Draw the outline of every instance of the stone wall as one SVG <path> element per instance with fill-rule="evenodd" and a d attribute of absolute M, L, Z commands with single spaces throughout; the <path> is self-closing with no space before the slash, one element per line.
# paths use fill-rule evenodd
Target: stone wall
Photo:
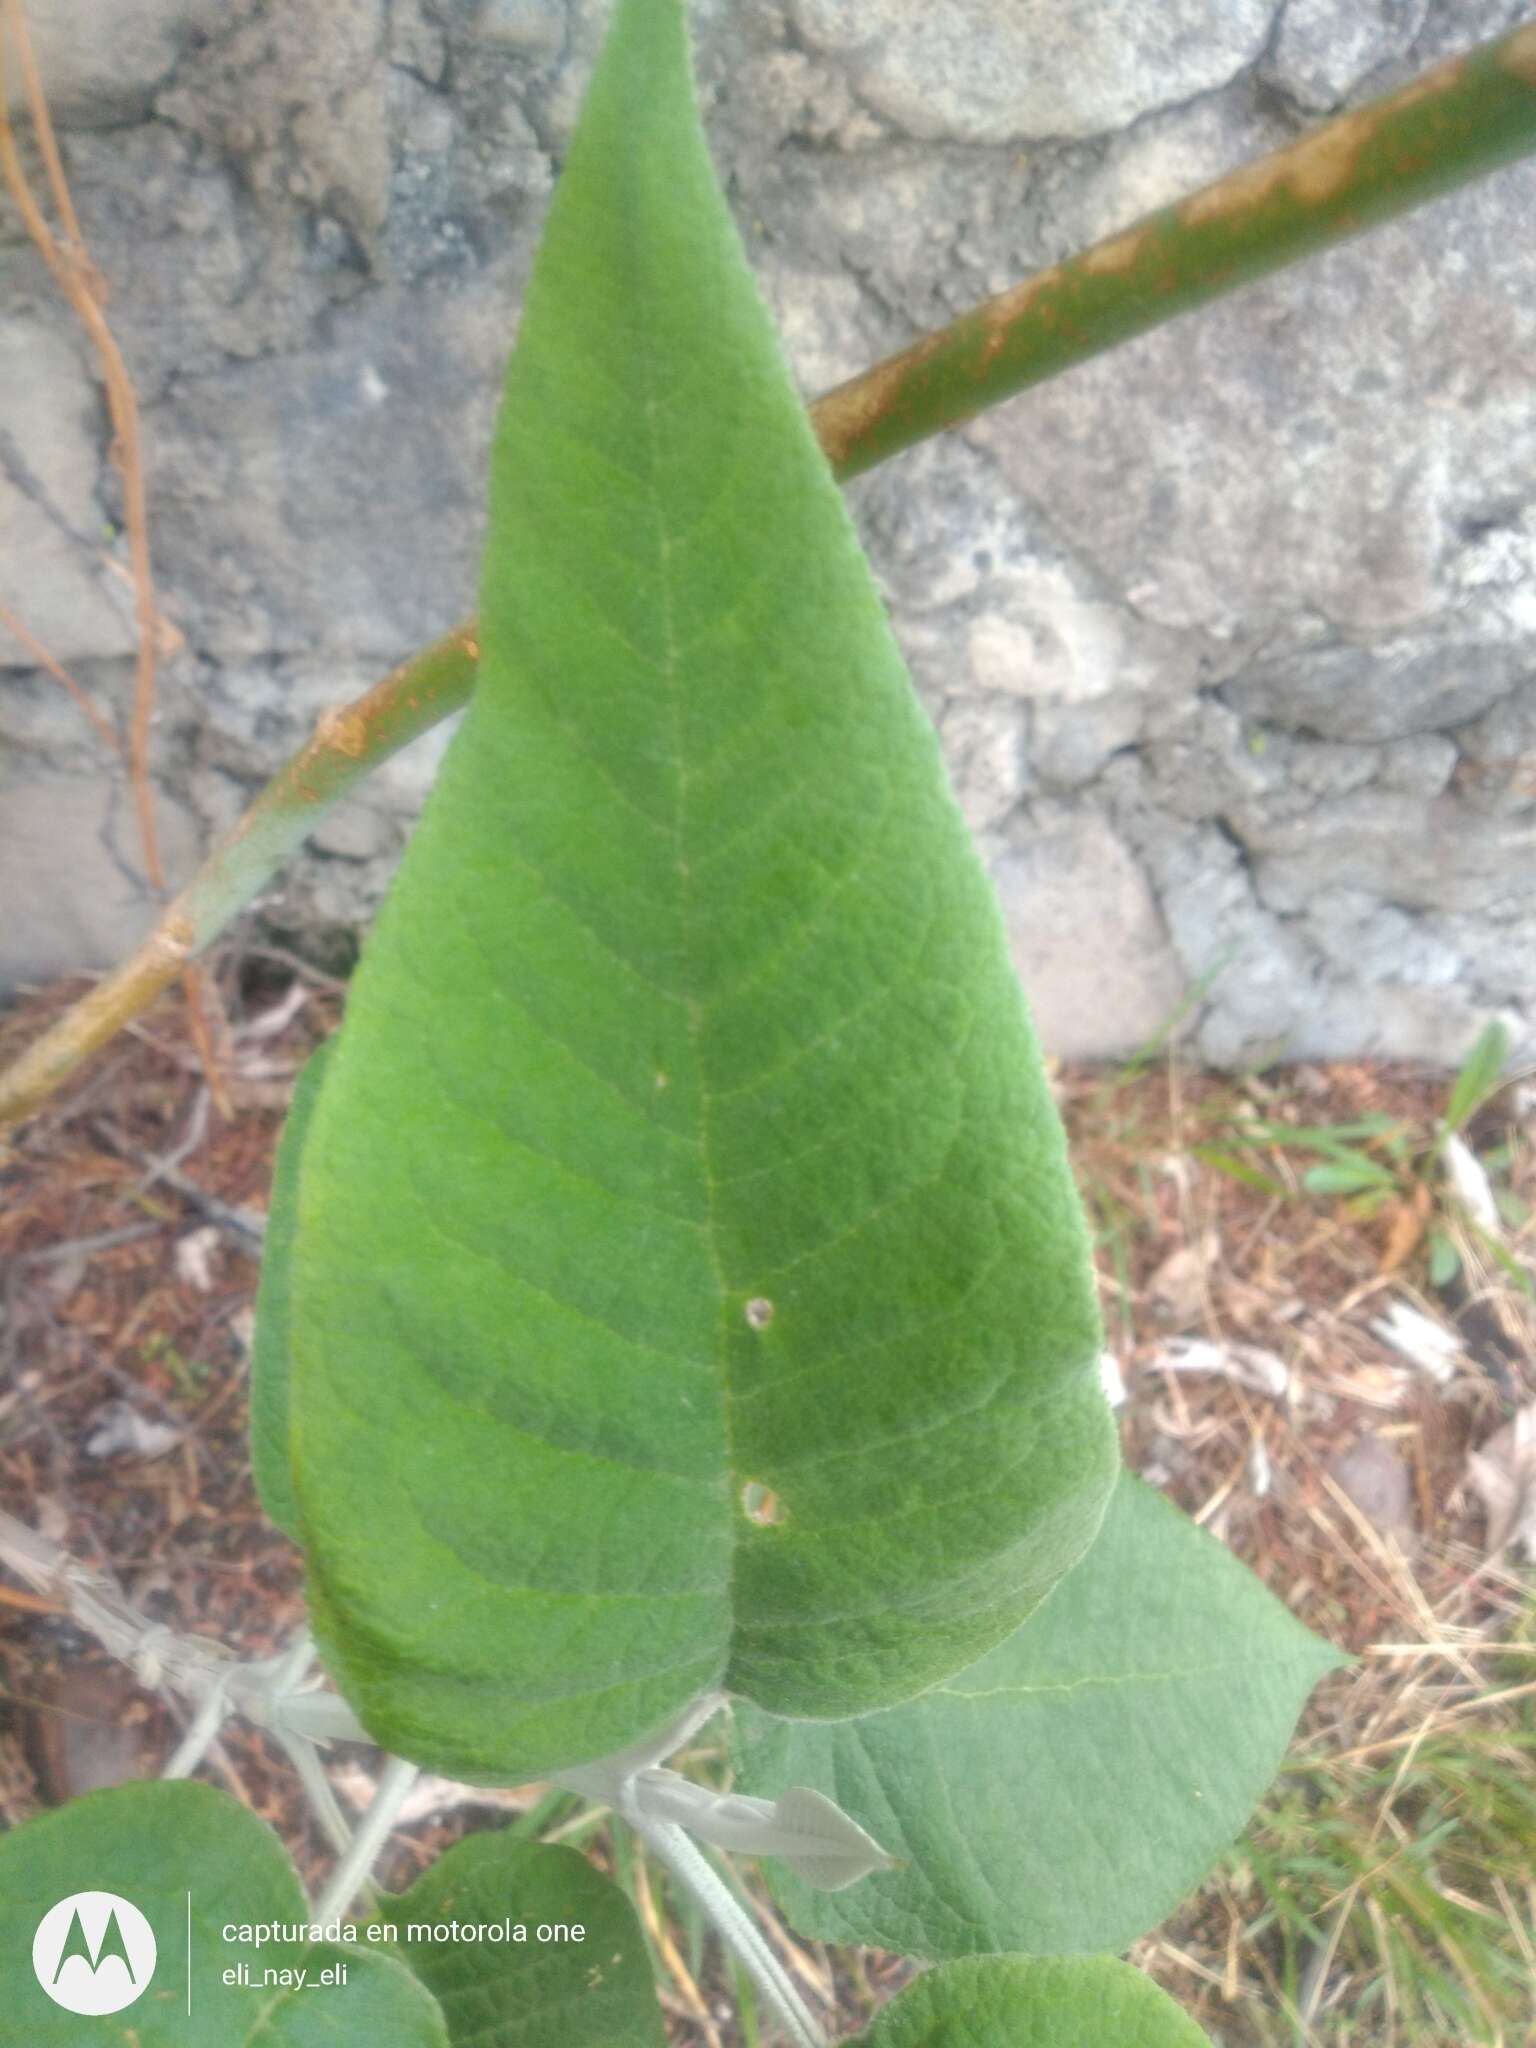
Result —
<path fill-rule="evenodd" d="M 1216 1061 L 1373 1052 L 1453 1059 L 1491 1013 L 1536 1036 L 1536 178 L 1524 166 L 1060 379 L 855 484 L 849 495 L 1004 905 L 1047 1042 L 1068 1053 L 1124 1052 L 1191 998 L 1199 1048 Z M 491 413 L 533 244 L 602 27 L 603 0 L 30 0 L 80 210 L 144 404 L 158 576 L 185 648 L 167 669 L 156 742 L 169 850 L 183 870 L 315 720 L 472 607 Z M 1494 0 L 706 0 L 695 7 L 708 126 L 738 219 L 808 395 L 973 301 L 1534 9 Z M 0 597 L 102 697 L 127 694 L 132 611 L 102 395 L 90 355 L 10 213 L 0 206 Z M 116 958 L 145 916 L 128 805 L 69 699 L 0 643 L 0 976 L 9 981 Z M 294 925 L 355 920 L 377 899 L 441 748 L 434 734 L 327 821 L 269 906 Z"/>

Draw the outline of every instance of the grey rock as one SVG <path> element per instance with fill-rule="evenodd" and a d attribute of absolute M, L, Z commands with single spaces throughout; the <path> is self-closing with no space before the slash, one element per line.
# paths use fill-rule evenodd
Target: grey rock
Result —
<path fill-rule="evenodd" d="M 27 660 L 25 649 L 11 644 L 0 627 L 0 764 L 33 761 L 73 773 L 99 771 L 105 757 L 103 740 L 74 699 L 48 671 L 7 668 L 8 662 Z M 133 700 L 133 661 L 86 659 L 75 657 L 68 670 L 93 708 L 117 731 L 124 729 L 124 713 Z"/>
<path fill-rule="evenodd" d="M 326 855 L 356 862 L 365 862 L 382 856 L 396 844 L 396 836 L 389 821 L 373 806 L 353 798 L 342 803 L 319 823 L 310 837 L 310 844 Z"/>
<path fill-rule="evenodd" d="M 1038 1008 L 1058 1049 L 1129 1050 L 1191 988 L 1198 1050 L 1223 1063 L 1372 1051 L 1454 1061 L 1491 1014 L 1536 1042 L 1536 430 L 1528 383 L 1536 335 L 1536 169 L 1525 165 L 1078 370 L 859 480 L 847 496 L 982 854 L 998 866 Z M 163 675 L 156 765 L 171 812 L 217 833 L 315 723 L 473 605 L 490 423 L 538 228 L 604 30 L 609 0 L 89 0 L 34 0 L 79 207 L 142 400 L 161 602 L 190 647 Z M 709 137 L 748 250 L 808 398 L 971 303 L 1292 136 L 1307 110 L 1371 92 L 1531 14 L 1523 0 L 1169 0 L 1159 7 L 1036 0 L 694 0 L 697 68 Z M 0 594 L 107 705 L 126 702 L 133 640 L 105 415 L 95 369 L 17 225 L 0 216 Z M 79 909 L 100 894 L 101 748 L 60 687 L 0 644 L 1 813 L 38 787 L 59 824 L 53 869 L 26 854 L 39 919 L 99 960 L 106 940 Z M 440 731 L 394 759 L 263 894 L 267 912 L 295 931 L 369 915 L 447 739 Z"/>
<path fill-rule="evenodd" d="M 1536 897 L 1536 819 L 1492 819 L 1470 811 L 1451 796 L 1431 802 L 1384 791 L 1319 803 L 1298 820 L 1270 825 L 1251 819 L 1245 823 L 1245 843 L 1254 863 L 1260 894 L 1271 907 L 1293 915 L 1321 901 L 1329 890 L 1353 889 L 1411 909 L 1477 911 L 1503 916 Z"/>
<path fill-rule="evenodd" d="M 980 613 L 972 620 L 966 642 L 970 674 L 977 687 L 1006 690 L 1031 698 L 1081 704 L 1134 685 L 1136 663 L 1124 608 L 1087 592 L 1061 563 L 1036 558 L 1017 563 L 1000 593 L 1004 603 Z"/>
<path fill-rule="evenodd" d="M 1407 981 L 1427 989 L 1452 987 L 1462 974 L 1465 962 L 1456 947 L 1434 932 L 1426 918 L 1397 904 L 1384 903 L 1370 891 L 1341 886 L 1312 904 L 1308 927 L 1319 949 L 1338 973 L 1367 986 Z M 1262 874 L 1257 883 L 1263 892 Z"/>
<path fill-rule="evenodd" d="M 936 691 L 947 694 L 962 683 L 979 692 L 1006 692 L 1028 700 L 1041 715 L 1052 709 L 1067 717 L 1102 699 L 1177 694 L 1199 662 L 1199 651 L 1188 639 L 1142 620 L 1081 557 L 1057 543 L 1049 519 L 1020 501 L 985 458 L 956 439 L 917 449 L 900 464 L 863 480 L 852 495 L 856 518 L 909 655 Z M 1123 731 L 1123 714 L 1108 722 Z M 937 656 L 929 674 L 930 641 Z"/>
<path fill-rule="evenodd" d="M 1491 1018 L 1501 1015 L 1517 1038 L 1526 1028 L 1520 1008 L 1530 985 L 1529 943 L 1509 944 L 1520 912 L 1488 882 L 1502 863 L 1485 855 L 1480 887 L 1459 870 L 1457 884 L 1480 905 L 1465 915 L 1418 910 L 1399 900 L 1392 853 L 1425 836 L 1427 807 L 1421 803 L 1393 814 L 1382 808 L 1408 800 L 1374 796 L 1353 829 L 1349 820 L 1358 796 L 1323 807 L 1322 831 L 1310 812 L 1289 828 L 1295 846 L 1322 850 L 1304 874 L 1252 850 L 1226 824 L 1180 823 L 1170 815 L 1161 789 L 1144 758 L 1118 756 L 1100 779 L 1114 818 L 1146 866 L 1183 971 L 1202 998 L 1193 1037 L 1202 1055 L 1220 1067 L 1260 1066 L 1284 1059 L 1375 1056 L 1456 1065 Z M 1434 888 L 1432 857 L 1413 847 L 1405 865 L 1417 886 Z M 1359 875 L 1366 857 L 1374 858 L 1374 872 Z"/>
<path fill-rule="evenodd" d="M 1014 809 L 1026 785 L 1024 758 L 1024 714 L 1021 706 L 1003 696 L 957 699 L 945 708 L 938 725 L 961 808 L 973 831 L 980 834 L 1000 826 Z"/>
<path fill-rule="evenodd" d="M 1501 699 L 1484 715 L 1456 729 L 1456 742 L 1465 763 L 1479 767 L 1498 768 L 1519 764 L 1536 750 L 1536 673 L 1532 673 Z"/>
<path fill-rule="evenodd" d="M 1014 494 L 990 487 L 985 465 L 954 440 L 939 440 L 912 450 L 900 463 L 872 472 L 849 489 L 849 502 L 889 603 L 900 614 L 948 612 L 962 601 L 983 595 L 992 576 L 1028 559 L 1032 542 Z"/>
<path fill-rule="evenodd" d="M 1384 750 L 1362 745 L 1293 739 L 1287 744 L 1280 741 L 1289 778 L 1299 789 L 1320 797 L 1345 795 L 1364 786 L 1383 772 Z M 1450 745 L 1451 764 L 1455 759 L 1455 747 Z M 1443 787 L 1446 777 L 1442 776 L 1438 787 Z M 1438 788 L 1424 793 L 1438 793 Z"/>
<path fill-rule="evenodd" d="M 133 648 L 131 583 L 117 581 L 105 565 L 115 557 L 97 490 L 102 468 L 98 399 L 77 340 L 60 319 L 0 319 L 0 602 L 62 663 L 123 653 Z M 15 666 L 28 658 L 0 631 L 0 664 Z"/>
<path fill-rule="evenodd" d="M 762 274 L 760 282 L 785 350 L 791 360 L 800 389 L 810 399 L 832 389 L 865 368 L 873 352 L 862 331 L 862 296 L 855 280 L 848 275 L 817 270 L 793 270 L 780 265 Z"/>
<path fill-rule="evenodd" d="M 840 56 L 865 102 L 916 138 L 991 143 L 1046 137 L 1094 136 L 1225 82 L 1260 53 L 1270 21 L 1265 0 L 1227 0 L 1215 11 L 1201 0 L 1164 0 L 1155 9 L 1126 0 L 1018 0 L 1004 9 L 987 0 L 862 0 L 854 7 L 837 0 L 790 0 L 795 26 L 811 45 Z"/>
<path fill-rule="evenodd" d="M 1321 962 L 1306 937 L 1259 903 L 1242 849 L 1218 826 L 1203 824 L 1171 829 L 1160 817 L 1133 814 L 1125 820 L 1132 845 L 1142 854 L 1178 961 L 1188 984 L 1202 998 L 1195 1043 L 1206 1058 L 1221 1067 L 1259 1066 L 1300 1054 L 1325 981 Z"/>
<path fill-rule="evenodd" d="M 473 606 L 479 543 L 484 526 L 484 461 L 511 325 L 503 296 L 484 284 L 446 293 L 375 292 L 339 318 L 328 346 L 271 357 L 199 380 L 152 417 L 152 482 L 159 556 L 197 647 L 228 660 L 304 650 L 389 659 L 441 632 Z"/>
<path fill-rule="evenodd" d="M 1416 64 L 1429 65 L 1444 57 L 1458 55 L 1478 43 L 1503 34 L 1528 21 L 1530 16 L 1525 0 L 1432 0 L 1413 53 Z"/>
<path fill-rule="evenodd" d="M 1536 347 L 1536 246 L 1524 230 L 1536 202 L 1536 171 L 1525 166 L 1444 202 L 1433 237 L 1399 222 L 1036 389 L 976 422 L 969 434 L 993 454 L 1007 480 L 1145 616 L 1171 626 L 1266 639 L 1277 653 L 1414 632 L 1467 646 L 1530 637 L 1511 617 L 1507 582 L 1470 586 L 1458 575 L 1457 546 L 1536 496 L 1536 428 L 1516 366 Z M 1377 737 L 1377 733 L 1324 727 L 1328 737 Z"/>
<path fill-rule="evenodd" d="M 1441 989 L 1398 983 L 1361 988 L 1342 980 L 1321 984 L 1304 1020 L 1295 1033 L 1288 1057 L 1321 1060 L 1369 1059 L 1407 1061 L 1452 1069 L 1459 1067 L 1489 1023 L 1499 1021 L 1517 1037 L 1525 1025 L 1520 1009 L 1503 1009 L 1479 996 L 1473 988 Z"/>
<path fill-rule="evenodd" d="M 449 49 L 447 36 L 440 23 L 421 0 L 395 0 L 390 12 L 388 31 L 388 56 L 391 64 L 411 74 L 428 86 L 439 88 L 446 83 Z"/>
<path fill-rule="evenodd" d="M 474 34 L 527 56 L 544 59 L 557 55 L 563 44 L 566 28 L 564 9 L 557 0 L 484 0 L 474 17 Z"/>
<path fill-rule="evenodd" d="M 391 149 L 387 26 L 382 0 L 332 0 L 321 10 L 279 0 L 229 19 L 156 98 L 156 113 L 234 164 L 257 206 L 273 219 L 306 209 L 330 211 L 369 248 L 388 211 Z"/>
<path fill-rule="evenodd" d="M 1455 771 L 1456 788 L 1465 803 L 1492 813 L 1522 812 L 1536 808 L 1536 674 L 1499 700 L 1484 716 L 1458 728 L 1455 737 L 1461 755 Z"/>
<path fill-rule="evenodd" d="M 1406 52 L 1423 23 L 1428 0 L 1286 0 L 1269 52 L 1262 67 L 1265 76 L 1304 108 L 1318 112 L 1337 106 L 1371 73 Z"/>
<path fill-rule="evenodd" d="M 1292 816 L 1309 808 L 1310 793 L 1288 775 L 1288 749 L 1275 743 L 1263 729 L 1248 725 L 1219 700 L 1208 697 L 1189 701 L 1160 723 L 1145 747 L 1144 762 L 1149 785 L 1162 811 L 1193 823 L 1210 817 L 1242 818 L 1250 814 Z"/>
<path fill-rule="evenodd" d="M 1423 798 L 1439 797 L 1447 789 L 1457 768 L 1459 757 L 1457 743 L 1443 732 L 1412 733 L 1390 742 L 1382 749 L 1380 778 L 1383 789 Z"/>
<path fill-rule="evenodd" d="M 1060 700 L 1039 704 L 1034 711 L 1026 764 L 1042 785 L 1055 790 L 1083 789 L 1098 776 L 1112 756 L 1135 745 L 1144 730 L 1145 707 L 1137 696 L 1115 694 L 1080 703 Z"/>
<path fill-rule="evenodd" d="M 760 139 L 774 138 L 780 145 L 790 138 L 849 151 L 870 147 L 888 136 L 888 127 L 859 106 L 846 77 L 834 64 L 801 49 L 776 49 L 748 54 L 745 64 L 733 67 L 733 79 L 746 85 L 758 117 Z"/>
<path fill-rule="evenodd" d="M 108 132 L 76 132 L 69 137 L 70 174 L 85 233 L 107 276 L 112 329 L 133 374 L 141 406 L 153 405 L 173 383 L 302 342 L 335 289 L 334 278 L 316 276 L 310 259 L 308 223 L 289 245 L 253 203 L 236 165 L 164 120 L 152 120 Z"/>
<path fill-rule="evenodd" d="M 1424 913 L 1416 920 L 1425 945 L 1442 945 L 1457 961 L 1457 985 L 1506 1018 L 1517 1043 L 1521 1032 L 1520 1010 L 1528 998 L 1530 939 L 1521 912 L 1499 916 L 1480 911 L 1471 913 Z"/>
<path fill-rule="evenodd" d="M 1283 727 L 1336 740 L 1378 741 L 1415 728 L 1452 728 L 1474 720 L 1514 689 L 1536 662 L 1536 640 L 1529 647 L 1472 641 L 1457 637 L 1425 634 L 1388 638 L 1371 647 L 1343 645 L 1305 648 L 1247 665 L 1223 691 L 1227 701 L 1239 709 Z"/>
<path fill-rule="evenodd" d="M 68 778 L 38 777 L 0 787 L 0 872 L 5 884 L 5 916 L 0 922 L 0 991 L 77 970 L 108 968 L 128 953 L 152 924 L 157 907 L 145 881 L 134 808 L 120 779 L 101 774 Z M 156 805 L 161 855 L 172 888 L 190 873 L 200 847 L 195 822 L 181 806 L 162 796 Z"/>
<path fill-rule="evenodd" d="M 1025 846 L 998 861 L 994 877 L 1013 956 L 1030 1001 L 1040 1039 L 1048 1051 L 1070 1058 L 1108 1058 L 1151 1040 L 1173 1018 L 1185 986 L 1148 881 L 1127 847 L 1102 817 L 1086 811 L 1041 815 Z"/>
<path fill-rule="evenodd" d="M 1227 89 L 1145 117 L 1088 150 L 1062 157 L 1060 172 L 1049 180 L 1050 211 L 1055 229 L 1051 260 L 1114 234 L 1136 220 L 1203 187 L 1243 163 L 1293 140 L 1294 128 L 1277 109 L 1256 97 L 1251 74 Z"/>
<path fill-rule="evenodd" d="M 1449 590 L 1487 616 L 1514 641 L 1536 637 L 1536 498 L 1519 505 L 1502 504 L 1476 510 L 1463 519 L 1452 538 L 1442 572 Z"/>
<path fill-rule="evenodd" d="M 28 0 L 27 17 L 38 68 L 51 111 L 57 121 L 114 123 L 146 112 L 151 93 L 170 73 L 193 35 L 211 33 L 226 15 L 225 0 L 110 0 Z M 5 64 L 6 104 L 14 112 L 25 108 L 25 87 L 17 61 Z"/>

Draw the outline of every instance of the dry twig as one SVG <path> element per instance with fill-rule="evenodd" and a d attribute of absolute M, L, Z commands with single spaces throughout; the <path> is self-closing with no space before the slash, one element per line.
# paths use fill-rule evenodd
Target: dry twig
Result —
<path fill-rule="evenodd" d="M 93 703 L 80 683 L 6 606 L 0 605 L 0 627 L 19 643 L 34 661 L 66 689 L 113 755 L 121 759 L 121 748 L 116 731 L 108 719 Z M 0 105 L 0 129 L 5 121 L 4 108 Z"/>
<path fill-rule="evenodd" d="M 157 898 L 164 901 L 165 879 L 148 764 L 149 740 L 156 698 L 157 658 L 162 629 L 153 578 L 138 402 L 132 379 L 104 311 L 108 286 L 89 255 L 72 199 L 30 39 L 23 0 L 0 0 L 0 46 L 8 32 L 16 54 L 37 144 L 61 231 L 55 235 L 29 182 L 0 93 L 0 173 L 32 241 L 91 342 L 100 363 L 113 431 L 112 459 L 123 480 L 124 516 L 134 587 L 137 644 L 134 693 L 126 759 L 149 883 Z M 227 1094 L 218 1069 L 205 1007 L 207 987 L 200 967 L 189 961 L 182 974 L 193 1034 L 220 1114 L 229 1115 Z M 7 627 L 74 695 L 99 731 L 117 740 L 78 685 L 26 631 L 7 617 Z"/>

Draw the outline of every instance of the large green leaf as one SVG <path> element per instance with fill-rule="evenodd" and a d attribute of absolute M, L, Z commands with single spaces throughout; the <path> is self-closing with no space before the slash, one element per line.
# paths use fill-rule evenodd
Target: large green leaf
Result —
<path fill-rule="evenodd" d="M 473 1835 L 448 1850 L 407 1893 L 388 1901 L 380 1914 L 399 1936 L 396 1952 L 418 1973 L 441 2005 L 454 2048 L 665 2048 L 665 2035 L 646 1948 L 632 1908 L 622 1892 L 573 1850 L 515 1841 L 504 1832 Z M 454 1922 L 482 1930 L 510 1919 L 527 1929 L 527 1942 L 489 1943 L 482 1938 L 445 1938 Z M 556 1930 L 581 1928 L 581 1940 L 564 1940 Z M 553 1931 L 553 1939 L 540 1939 L 540 1928 Z"/>
<path fill-rule="evenodd" d="M 259 1497 L 270 1520 L 297 1542 L 302 1539 L 293 1491 L 289 1451 L 292 1268 L 300 1162 L 332 1042 L 328 1039 L 311 1054 L 298 1078 L 277 1152 L 262 1260 L 251 1363 L 250 1422 L 253 1471 Z"/>
<path fill-rule="evenodd" d="M 306 1982 L 272 1996 L 262 2018 L 247 2035 L 206 2035 L 212 2048 L 285 2048 L 450 2048 L 451 2038 L 441 2011 L 428 1988 L 397 1958 L 380 1950 L 358 1948 L 349 1943 L 318 1942 L 295 1952 L 294 1960 L 306 1967 Z M 170 2038 L 185 2048 L 186 2034 L 175 2034 Z M 321 1981 L 329 1969 L 330 1983 Z"/>
<path fill-rule="evenodd" d="M 1097 1380 L 1092 1274 L 1061 1137 L 995 909 L 839 497 L 801 409 L 712 174 L 693 104 L 678 0 L 622 0 L 559 186 L 527 298 L 494 452 L 478 689 L 358 971 L 302 1166 L 294 1276 L 293 1466 L 321 1647 L 365 1723 L 388 1747 L 459 1775 L 514 1780 L 620 1749 L 720 1682 L 784 1713 L 843 1714 L 907 1698 L 1005 1637 L 1088 1545 L 1103 1511 L 1115 1451 Z"/>
<path fill-rule="evenodd" d="M 1303 1627 L 1245 1566 L 1142 1481 L 1123 1474 L 1098 1541 L 1042 1608 L 1014 1636 L 970 1669 L 903 1707 L 839 1725 L 794 1725 L 739 1708 L 740 1790 L 770 1797 L 794 1783 L 829 1794 L 901 1863 L 835 1895 L 811 1889 L 776 1863 L 767 1864 L 774 1895 L 801 1933 L 935 1957 L 1018 1950 L 1037 1954 L 1122 1948 L 1163 1918 L 1235 1838 L 1277 1768 L 1307 1691 L 1341 1656 Z"/>
<path fill-rule="evenodd" d="M 286 1936 L 258 1944 L 224 1936 L 226 1927 L 302 1926 L 312 1918 L 297 1874 L 271 1830 L 224 1793 L 191 1781 L 128 1784 L 88 1795 L 0 1837 L 0 2048 L 210 2048 L 449 2048 L 443 2016 L 432 1996 L 401 1962 L 360 1942 L 311 1943 Z M 156 1950 L 147 1975 L 131 1919 L 114 1904 L 88 1903 L 77 1929 L 67 1913 L 61 1942 L 49 1928 L 45 1973 L 64 1990 L 143 1986 L 118 2011 L 96 2015 L 59 2005 L 42 1987 L 33 1964 L 34 1940 L 45 1912 L 81 1892 L 115 1894 L 148 1921 Z M 303 1970 L 304 1983 L 280 1975 Z M 237 1981 L 243 1964 L 251 1981 Z"/>
<path fill-rule="evenodd" d="M 880 2014 L 858 2048 L 1210 2048 L 1209 2038 L 1158 1986 L 1129 1966 L 1108 1956 L 1037 1960 L 1002 1955 L 978 1961 L 949 1963 L 918 1978 Z"/>

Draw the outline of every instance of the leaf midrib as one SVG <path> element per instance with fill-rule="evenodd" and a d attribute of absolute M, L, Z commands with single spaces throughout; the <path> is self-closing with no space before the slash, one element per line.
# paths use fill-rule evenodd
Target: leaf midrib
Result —
<path fill-rule="evenodd" d="M 726 1321 L 728 1289 L 720 1254 L 717 1224 L 717 1179 L 710 1139 L 710 1096 L 702 1050 L 703 1006 L 694 985 L 681 990 L 698 1107 L 697 1147 L 705 1197 L 703 1236 L 718 1298 L 714 1366 L 719 1388 L 725 1471 L 724 1506 L 727 1529 L 726 1605 L 728 1635 L 720 1658 L 720 1672 L 729 1668 L 737 1629 L 736 1594 L 740 1532 L 735 1511 L 738 1479 L 731 1383 L 727 1367 Z M 669 564 L 673 545 L 660 493 L 655 379 L 651 374 L 643 403 L 649 459 L 648 483 L 657 540 L 657 589 L 661 615 L 664 658 L 662 668 L 675 763 L 674 860 L 678 883 L 682 961 L 687 982 L 692 983 L 694 927 L 691 866 L 686 855 L 686 813 L 689 790 L 689 764 L 684 738 L 674 597 Z M 636 354 L 644 361 L 643 341 Z"/>
<path fill-rule="evenodd" d="M 977 1691 L 963 1691 L 945 1684 L 932 1688 L 925 1698 L 943 1697 L 976 1704 L 999 1698 L 1057 1697 L 1089 1689 L 1108 1689 L 1125 1685 L 1167 1685 L 1227 1675 L 1235 1671 L 1280 1671 L 1288 1673 L 1307 1660 L 1278 1653 L 1263 1658 L 1249 1656 L 1160 1671 L 1089 1674 L 1081 1678 L 1050 1681 L 1036 1684 L 996 1686 Z"/>

